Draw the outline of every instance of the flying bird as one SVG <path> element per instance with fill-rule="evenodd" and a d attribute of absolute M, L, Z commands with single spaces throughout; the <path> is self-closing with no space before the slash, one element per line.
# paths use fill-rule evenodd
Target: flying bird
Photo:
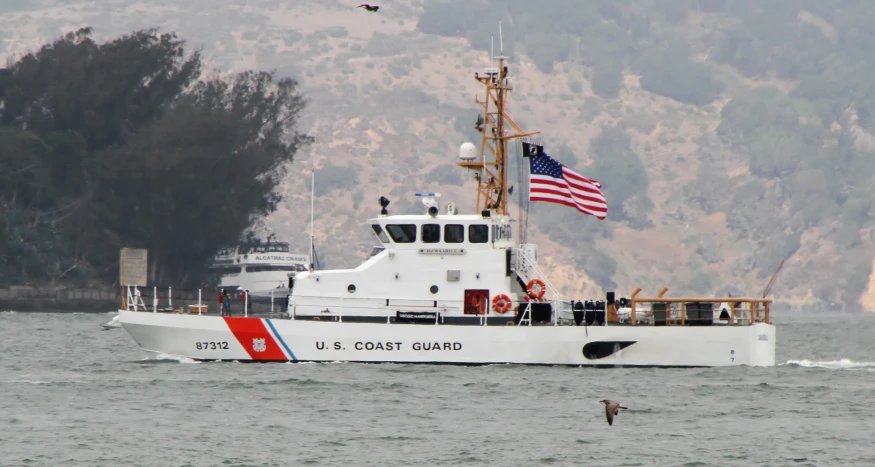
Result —
<path fill-rule="evenodd" d="M 614 417 L 618 415 L 619 409 L 624 409 L 628 410 L 628 408 L 620 405 L 619 401 L 611 400 L 601 400 L 600 402 L 605 404 L 605 408 L 606 416 L 608 423 L 612 426 L 613 421 Z"/>
<path fill-rule="evenodd" d="M 379 11 L 377 10 L 381 7 L 375 5 L 373 6 L 372 6 L 368 4 L 363 4 L 356 7 L 359 8 L 364 7 L 367 11 L 374 12 Z"/>

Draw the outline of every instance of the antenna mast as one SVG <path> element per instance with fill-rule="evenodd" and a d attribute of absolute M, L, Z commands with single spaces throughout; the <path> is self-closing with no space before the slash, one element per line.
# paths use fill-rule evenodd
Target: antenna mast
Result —
<path fill-rule="evenodd" d="M 499 57 L 490 56 L 490 61 L 498 60 L 497 67 L 490 67 L 485 70 L 485 77 L 475 72 L 475 79 L 485 86 L 486 100 L 475 98 L 475 102 L 483 108 L 483 124 L 476 129 L 482 134 L 480 160 L 460 161 L 457 165 L 476 171 L 475 177 L 478 181 L 477 207 L 482 211 L 493 211 L 499 215 L 507 215 L 508 194 L 507 171 L 508 141 L 538 134 L 539 132 L 524 133 L 520 128 L 506 113 L 508 93 L 513 89 L 503 53 L 503 39 L 501 31 L 501 23 L 499 20 L 499 39 L 500 53 Z M 494 39 L 491 39 L 490 53 L 494 46 Z"/>
<path fill-rule="evenodd" d="M 310 241 L 310 253 L 309 270 L 312 272 L 314 269 L 315 243 L 314 242 L 314 206 L 315 184 L 315 170 L 311 172 L 311 218 Z"/>

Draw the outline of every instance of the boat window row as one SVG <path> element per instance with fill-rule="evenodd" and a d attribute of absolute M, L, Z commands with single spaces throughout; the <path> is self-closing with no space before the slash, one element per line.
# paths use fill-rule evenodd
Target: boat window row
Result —
<path fill-rule="evenodd" d="M 258 245 L 253 248 L 253 252 L 259 253 L 276 252 L 290 252 L 289 244 L 269 244 L 267 245 Z"/>
<path fill-rule="evenodd" d="M 242 271 L 242 267 L 238 266 L 227 266 L 225 267 L 220 267 L 214 268 L 215 272 L 222 275 L 237 274 Z"/>
<path fill-rule="evenodd" d="M 245 271 L 249 272 L 280 271 L 295 272 L 307 271 L 308 269 L 305 265 L 297 264 L 298 265 L 293 264 L 289 265 L 259 265 L 247 266 Z"/>
<path fill-rule="evenodd" d="M 421 224 L 419 234 L 422 243 L 440 243 L 443 239 L 443 243 L 464 243 L 466 239 L 466 226 L 461 224 Z M 417 239 L 417 224 L 387 224 L 385 232 L 379 224 L 373 224 L 372 228 L 382 243 L 389 243 L 389 237 L 396 243 L 414 243 Z M 467 226 L 467 243 L 487 243 L 489 239 L 489 226 L 485 224 L 472 224 Z"/>
<path fill-rule="evenodd" d="M 237 249 L 235 248 L 222 248 L 224 249 L 220 249 L 217 253 L 217 256 L 233 256 L 237 254 Z"/>

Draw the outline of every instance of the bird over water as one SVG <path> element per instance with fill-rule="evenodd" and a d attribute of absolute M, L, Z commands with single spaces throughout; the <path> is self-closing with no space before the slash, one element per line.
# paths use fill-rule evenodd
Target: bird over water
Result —
<path fill-rule="evenodd" d="M 628 410 L 628 408 L 620 405 L 619 401 L 611 400 L 601 400 L 600 402 L 605 404 L 605 408 L 606 416 L 608 422 L 612 427 L 614 417 L 618 415 L 619 409 L 623 409 Z"/>

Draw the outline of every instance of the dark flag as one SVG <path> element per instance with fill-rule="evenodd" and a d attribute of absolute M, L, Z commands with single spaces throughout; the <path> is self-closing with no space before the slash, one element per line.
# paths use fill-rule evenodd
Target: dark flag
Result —
<path fill-rule="evenodd" d="M 522 142 L 523 150 L 523 157 L 537 157 L 543 155 L 543 146 L 526 142 Z"/>

